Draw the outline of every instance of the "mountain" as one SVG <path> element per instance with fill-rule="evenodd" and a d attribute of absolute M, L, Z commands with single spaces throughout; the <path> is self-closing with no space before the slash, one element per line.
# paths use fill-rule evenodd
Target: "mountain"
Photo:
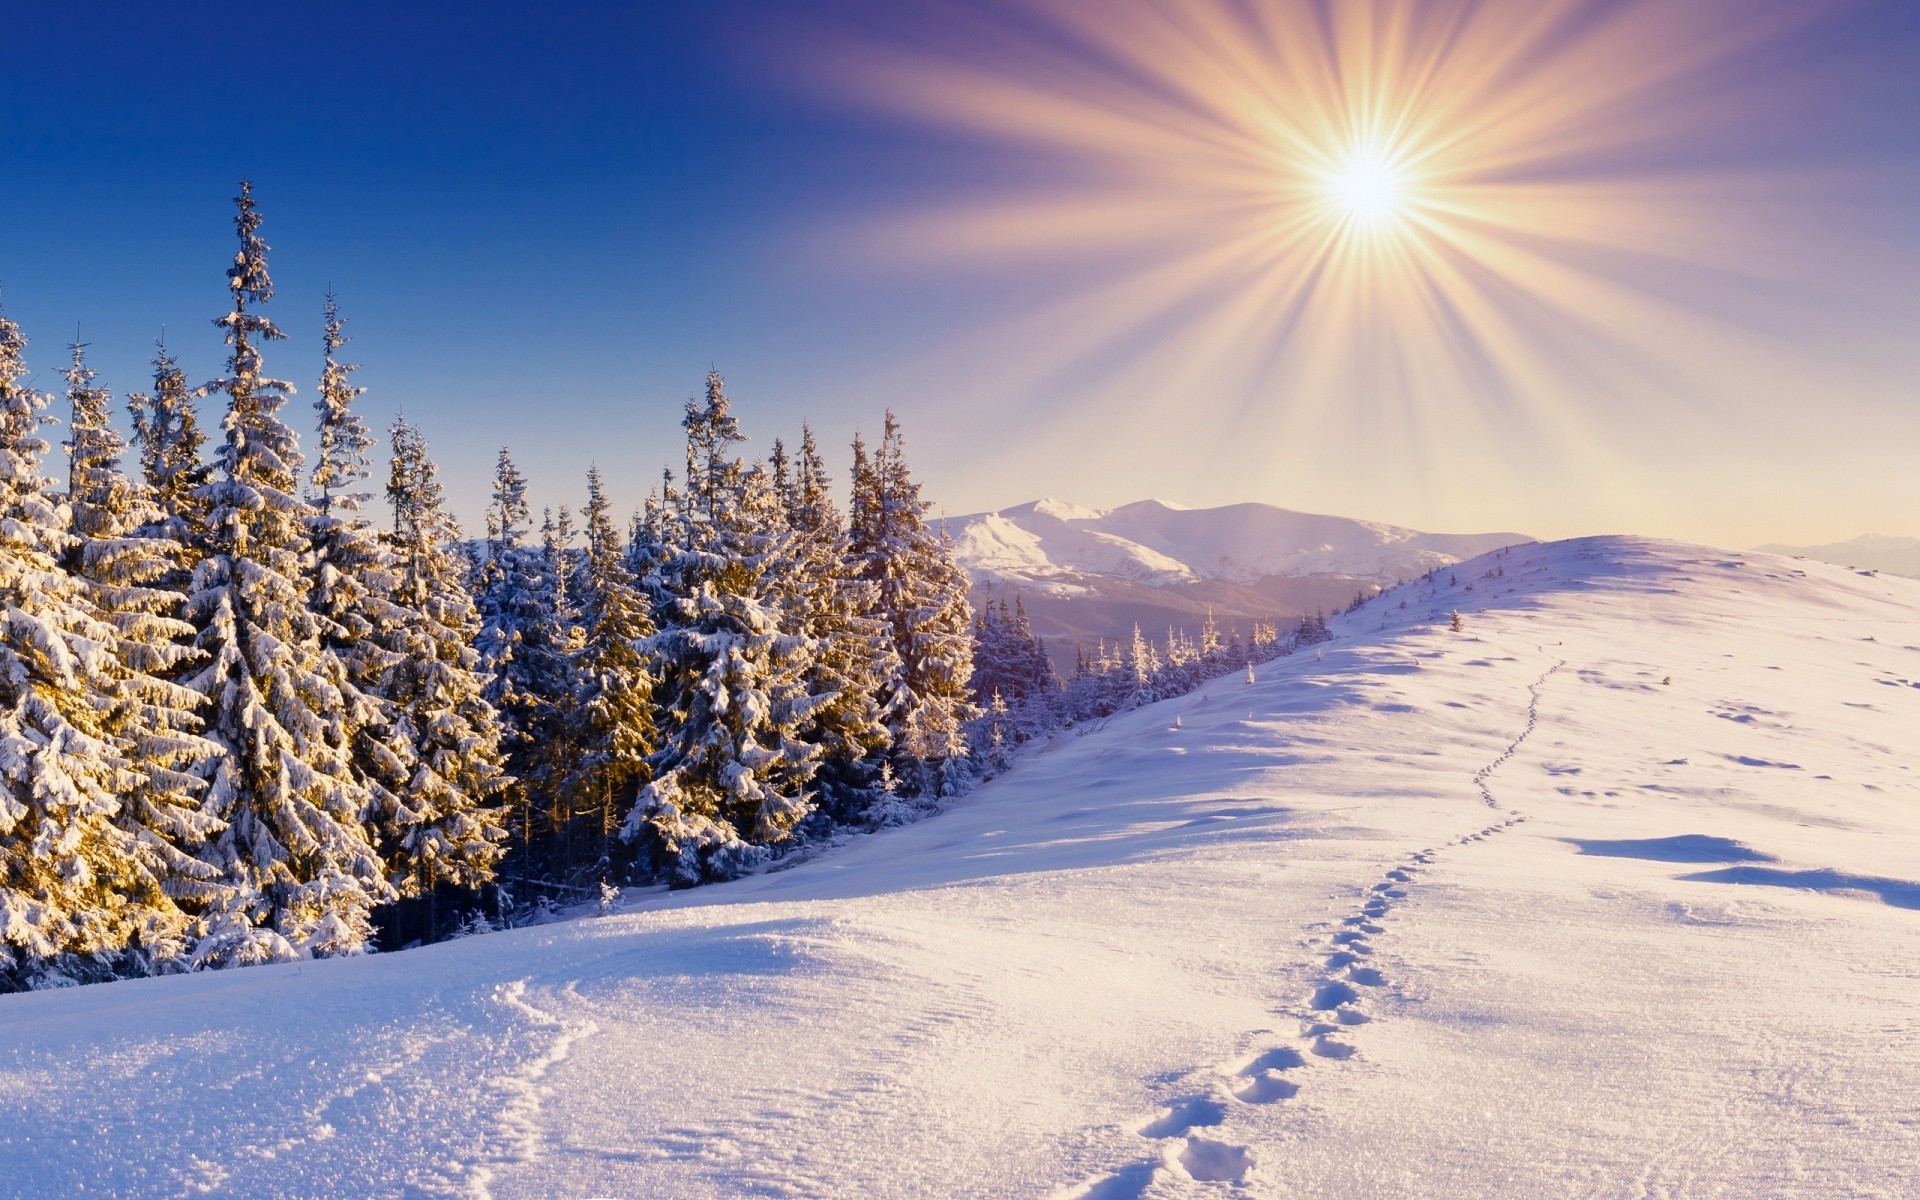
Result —
<path fill-rule="evenodd" d="M 1761 551 L 1804 558 L 1848 567 L 1881 571 L 1920 578 L 1920 538 L 1865 534 L 1850 541 L 1812 546 L 1765 545 L 1755 548 Z"/>
<path fill-rule="evenodd" d="M 1288 624 L 1307 612 L 1339 610 L 1360 594 L 1529 538 L 1519 533 L 1432 534 L 1374 522 L 1305 513 L 1254 503 L 1195 510 L 1151 499 L 1103 512 L 1047 498 L 1008 509 L 947 519 L 958 559 L 976 582 L 975 605 L 1019 595 L 1041 637 L 1050 639 L 1057 661 L 1072 662 L 1074 647 L 1126 636 L 1136 623 L 1156 639 L 1175 626 L 1196 634 L 1210 611 L 1223 628 L 1263 621 Z"/>
<path fill-rule="evenodd" d="M 689 891 L 631 890 L 613 915 L 466 938 L 417 950 L 0 996 L 0 1195 L 863 1197 L 1274 1197 L 1517 1200 L 1534 1197 L 1911 1197 L 1920 1148 L 1920 1035 L 1912 1018 L 1920 947 L 1920 807 L 1911 744 L 1920 722 L 1920 582 L 1811 563 L 1624 537 L 1517 547 L 1398 589 L 1333 622 L 1335 641 L 1057 740 L 922 823 L 862 836 L 786 870 Z"/>

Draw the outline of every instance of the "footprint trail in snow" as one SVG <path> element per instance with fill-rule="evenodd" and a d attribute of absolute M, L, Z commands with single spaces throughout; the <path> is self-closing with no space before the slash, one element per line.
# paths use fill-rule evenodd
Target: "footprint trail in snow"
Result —
<path fill-rule="evenodd" d="M 1387 932 L 1385 923 L 1396 905 L 1407 900 L 1420 874 L 1435 864 L 1441 849 L 1432 846 L 1409 855 L 1384 872 L 1321 947 L 1324 972 L 1316 979 L 1298 1011 L 1280 1010 L 1299 1019 L 1301 1031 L 1290 1044 L 1272 1046 L 1218 1069 L 1197 1068 L 1188 1073 L 1205 1089 L 1177 1100 L 1136 1129 L 1141 1137 L 1161 1144 L 1156 1156 L 1056 1193 L 1057 1200 L 1139 1200 L 1163 1172 L 1191 1180 L 1244 1186 L 1253 1181 L 1257 1163 L 1252 1148 L 1209 1135 L 1229 1122 L 1233 1105 L 1268 1105 L 1293 1099 L 1302 1089 L 1300 1077 L 1315 1060 L 1341 1062 L 1359 1057 L 1351 1033 L 1374 1020 L 1367 997 L 1389 986 L 1388 974 L 1376 964 L 1374 938 Z M 1526 817 L 1499 802 L 1489 782 L 1535 732 L 1543 688 L 1567 664 L 1561 659 L 1530 684 L 1523 728 L 1497 757 L 1474 773 L 1472 781 L 1483 803 L 1506 818 L 1446 843 L 1457 848 L 1487 839 L 1525 821 Z"/>

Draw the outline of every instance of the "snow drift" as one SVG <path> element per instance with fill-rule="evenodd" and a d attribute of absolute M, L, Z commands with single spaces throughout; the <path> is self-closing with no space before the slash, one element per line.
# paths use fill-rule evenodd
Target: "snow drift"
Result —
<path fill-rule="evenodd" d="M 1335 623 L 1336 642 L 1123 717 L 1033 758 L 936 819 L 866 838 L 791 870 L 685 893 L 638 896 L 624 915 L 467 939 L 412 952 L 0 997 L 0 1192 L 17 1195 L 952 1196 L 1644 1197 L 1910 1196 L 1920 1149 L 1920 1029 L 1912 1019 L 1920 950 L 1920 802 L 1912 752 L 1920 718 L 1920 583 L 1758 555 L 1609 537 L 1509 549 L 1459 567 L 1457 586 L 1403 585 Z"/>

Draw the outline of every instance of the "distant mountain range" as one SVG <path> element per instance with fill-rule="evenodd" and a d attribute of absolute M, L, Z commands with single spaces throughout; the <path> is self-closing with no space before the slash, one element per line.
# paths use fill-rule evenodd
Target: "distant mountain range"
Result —
<path fill-rule="evenodd" d="M 1770 544 L 1754 547 L 1760 551 L 1807 558 L 1836 565 L 1880 571 L 1907 576 L 1920 577 L 1920 538 L 1866 534 L 1845 542 L 1808 546 Z"/>
<path fill-rule="evenodd" d="M 1341 608 L 1355 596 L 1504 546 L 1534 540 L 1520 533 L 1432 534 L 1379 523 L 1297 512 L 1255 502 L 1198 510 L 1149 499 L 1102 512 L 1051 499 L 946 520 L 960 561 L 974 579 L 976 604 L 1020 597 L 1038 633 L 1052 641 L 1056 659 L 1071 665 L 1074 646 L 1126 636 L 1136 622 L 1155 640 L 1165 640 L 1170 625 L 1197 634 L 1210 609 L 1223 629 L 1236 623 L 1244 634 L 1255 620 L 1290 623 L 1306 612 Z"/>

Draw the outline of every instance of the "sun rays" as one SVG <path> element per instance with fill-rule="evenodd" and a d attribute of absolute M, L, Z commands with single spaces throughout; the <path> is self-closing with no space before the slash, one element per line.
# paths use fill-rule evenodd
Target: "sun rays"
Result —
<path fill-rule="evenodd" d="M 895 116 L 933 122 L 1037 164 L 1024 185 L 993 187 L 949 208 L 862 227 L 862 240 L 883 257 L 966 271 L 1051 264 L 1053 288 L 1008 321 L 1006 360 L 1021 362 L 1035 391 L 1066 379 L 1106 397 L 1113 418 L 1154 419 L 1207 396 L 1223 438 L 1267 428 L 1333 445 L 1417 454 L 1447 432 L 1473 435 L 1490 458 L 1602 455 L 1593 426 L 1703 391 L 1703 361 L 1758 362 L 1747 331 L 1683 298 L 1699 277 L 1766 271 L 1728 253 L 1727 198 L 1755 192 L 1756 180 L 1701 153 L 1743 117 L 1720 73 L 1754 47 L 1774 42 L 1812 7 L 1761 2 L 1678 5 L 1635 0 L 1466 0 L 1433 2 L 1245 0 L 1118 1 L 1099 5 L 1036 0 L 999 11 L 991 36 L 929 52 L 890 48 L 865 56 L 857 73 L 864 97 Z"/>

